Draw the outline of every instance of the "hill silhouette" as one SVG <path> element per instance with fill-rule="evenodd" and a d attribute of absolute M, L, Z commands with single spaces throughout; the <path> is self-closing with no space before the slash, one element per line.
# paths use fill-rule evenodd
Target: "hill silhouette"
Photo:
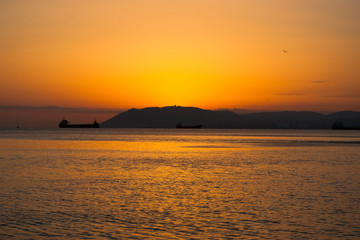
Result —
<path fill-rule="evenodd" d="M 104 128 L 174 128 L 180 123 L 184 125 L 197 125 L 201 124 L 204 128 L 231 128 L 276 129 L 330 129 L 333 123 L 337 120 L 341 119 L 345 125 L 350 124 L 353 126 L 357 124 L 360 125 L 360 112 L 349 112 L 351 111 L 333 113 L 329 115 L 324 115 L 316 112 L 306 111 L 263 112 L 257 113 L 239 114 L 226 110 L 217 111 L 201 109 L 194 107 L 187 107 L 172 106 L 168 107 L 152 107 L 141 109 L 131 109 L 125 112 L 119 114 L 107 120 L 100 125 Z"/>

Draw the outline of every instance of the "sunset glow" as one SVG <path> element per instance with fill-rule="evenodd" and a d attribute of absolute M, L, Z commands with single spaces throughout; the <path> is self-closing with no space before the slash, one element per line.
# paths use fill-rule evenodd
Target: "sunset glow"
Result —
<path fill-rule="evenodd" d="M 102 108 L 122 108 L 175 105 L 194 106 L 210 109 L 233 108 L 275 110 L 306 110 L 321 111 L 360 110 L 360 69 L 358 65 L 360 57 L 360 28 L 359 1 L 322 0 L 314 1 L 260 0 L 254 1 L 216 0 L 202 1 L 158 0 L 110 1 L 29 1 L 20 0 L 16 1 L 1 1 L 0 6 L 0 50 L 1 54 L 0 63 L 0 106 L 48 106 Z"/>

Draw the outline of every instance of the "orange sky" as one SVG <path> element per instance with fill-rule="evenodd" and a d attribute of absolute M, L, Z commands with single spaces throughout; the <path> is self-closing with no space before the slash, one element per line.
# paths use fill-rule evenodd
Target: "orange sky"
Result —
<path fill-rule="evenodd" d="M 68 0 L 58 1 L 36 0 L 5 0 L 0 2 L 0 106 L 49 106 L 99 108 L 124 108 L 173 105 L 194 106 L 210 109 L 223 108 L 234 108 L 280 110 L 310 110 L 317 111 L 360 110 L 360 13 L 360 0 L 258 0 L 250 1 L 228 0 L 135 0 L 128 1 L 110 0 Z M 283 48 L 289 53 L 282 53 Z"/>

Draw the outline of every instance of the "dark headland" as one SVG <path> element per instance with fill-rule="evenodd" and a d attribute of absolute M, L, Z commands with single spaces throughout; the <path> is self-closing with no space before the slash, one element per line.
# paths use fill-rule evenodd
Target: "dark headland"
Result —
<path fill-rule="evenodd" d="M 141 109 L 131 109 L 125 112 L 119 114 L 107 120 L 101 124 L 101 128 L 174 128 L 180 124 L 187 126 L 193 126 L 200 125 L 204 128 L 223 129 L 310 129 L 331 129 L 334 122 L 341 120 L 344 125 L 349 126 L 360 126 L 360 112 L 356 112 L 348 111 L 338 112 L 327 115 L 309 111 L 293 111 L 271 112 L 264 112 L 243 114 L 239 114 L 226 110 L 216 111 L 218 110 L 208 110 L 192 107 L 187 107 L 172 106 L 168 107 L 153 107 Z"/>

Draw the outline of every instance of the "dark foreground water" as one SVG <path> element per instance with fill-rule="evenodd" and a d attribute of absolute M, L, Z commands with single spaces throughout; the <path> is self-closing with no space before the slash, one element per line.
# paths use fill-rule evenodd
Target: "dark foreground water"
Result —
<path fill-rule="evenodd" d="M 58 129 L 50 130 L 17 130 L 0 130 L 0 239 L 173 239 L 360 239 L 360 131 L 216 130 L 191 130 L 137 129 L 109 130 L 105 129 L 75 130 Z"/>

